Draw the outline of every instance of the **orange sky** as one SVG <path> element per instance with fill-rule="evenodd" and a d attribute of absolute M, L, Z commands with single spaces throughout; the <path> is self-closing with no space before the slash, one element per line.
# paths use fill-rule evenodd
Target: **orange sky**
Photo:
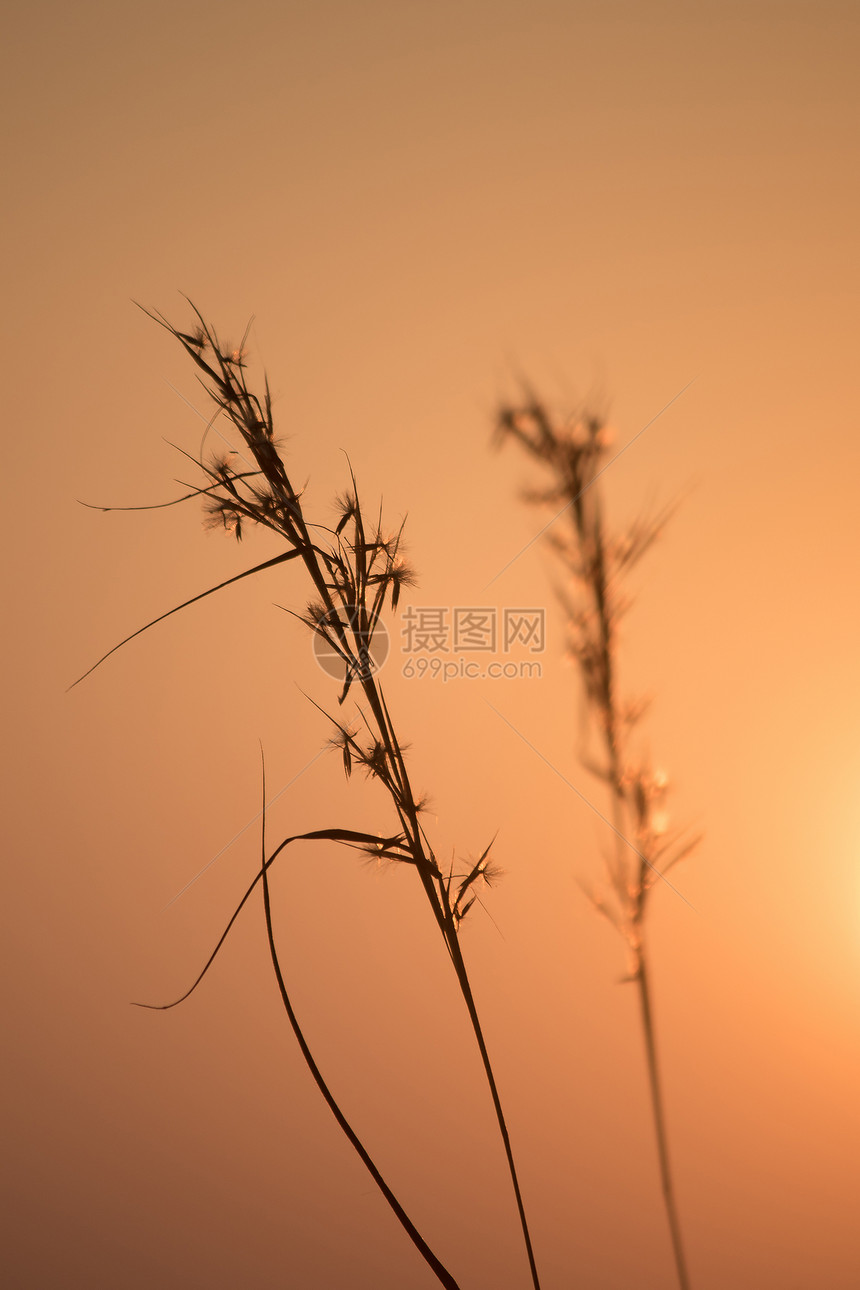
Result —
<path fill-rule="evenodd" d="M 689 385 L 604 476 L 609 507 L 618 520 L 682 495 L 682 508 L 638 575 L 621 658 L 626 688 L 654 695 L 646 744 L 674 782 L 673 811 L 705 831 L 701 850 L 654 899 L 651 922 L 657 1014 L 679 1200 L 695 1290 L 857 1286 L 860 923 L 857 564 L 858 14 L 849 3 L 443 3 L 140 4 L 85 3 L 22 8 L 6 20 L 7 231 L 6 784 L 4 1284 L 22 1286 L 418 1288 L 433 1285 L 313 1089 L 280 1009 L 256 902 L 196 997 L 166 1015 L 128 1007 L 175 996 L 192 981 L 258 861 L 253 827 L 174 900 L 257 812 L 260 738 L 273 794 L 272 836 L 327 826 L 388 827 L 387 804 L 319 752 L 329 731 L 301 691 L 325 706 L 336 699 L 300 628 L 271 605 L 303 606 L 308 591 L 290 566 L 229 590 L 136 640 L 70 695 L 64 688 L 122 636 L 172 605 L 273 552 L 257 537 L 240 547 L 202 529 L 199 509 L 103 516 L 75 499 L 128 506 L 167 499 L 188 470 L 164 439 L 196 451 L 203 400 L 187 361 L 130 299 L 185 322 L 183 290 L 234 340 L 252 315 L 253 372 L 267 366 L 291 468 L 323 521 L 352 461 L 365 497 L 401 518 L 420 578 L 412 606 L 547 606 L 548 636 L 540 680 L 407 680 L 396 621 L 384 682 L 419 784 L 431 793 L 436 854 L 479 854 L 491 837 L 506 878 L 462 930 L 509 1118 L 545 1289 L 672 1286 L 637 1016 L 619 941 L 591 912 L 577 885 L 600 872 L 601 822 L 549 766 L 605 807 L 576 760 L 577 708 L 545 551 L 535 543 L 484 591 L 540 527 L 518 498 L 526 463 L 488 450 L 493 409 L 524 371 L 560 406 L 596 390 L 623 446 Z M 412 874 L 368 870 L 348 855 L 305 852 L 284 867 L 275 890 L 285 969 L 314 1052 L 379 1163 L 462 1286 L 511 1290 L 529 1283 L 488 1099 L 451 972 Z"/>

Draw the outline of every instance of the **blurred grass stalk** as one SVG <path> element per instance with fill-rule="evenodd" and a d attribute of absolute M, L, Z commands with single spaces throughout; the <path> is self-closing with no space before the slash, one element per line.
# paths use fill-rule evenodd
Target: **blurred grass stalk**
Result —
<path fill-rule="evenodd" d="M 196 982 L 173 1006 L 195 990 L 257 884 L 262 882 L 270 950 L 282 1000 L 308 1066 L 335 1117 L 421 1255 L 447 1290 L 458 1290 L 456 1281 L 427 1246 L 382 1178 L 329 1091 L 311 1055 L 292 1010 L 278 960 L 273 933 L 268 871 L 285 847 L 295 841 L 334 841 L 382 861 L 412 865 L 424 890 L 453 967 L 478 1046 L 504 1148 L 534 1289 L 540 1286 L 507 1125 L 459 940 L 459 927 L 484 885 L 497 876 L 486 848 L 477 861 L 465 862 L 464 872 L 442 872 L 420 820 L 425 803 L 414 795 L 401 744 L 372 662 L 371 645 L 386 602 L 395 610 L 401 593 L 414 579 L 401 557 L 401 529 L 386 537 L 380 511 L 372 524 L 367 524 L 352 471 L 350 491 L 336 500 L 339 516 L 334 528 L 309 522 L 277 448 L 268 381 L 259 395 L 247 385 L 244 340 L 236 350 L 224 344 L 190 301 L 195 317 L 191 331 L 181 332 L 161 315 L 144 311 L 176 339 L 197 367 L 215 410 L 210 426 L 223 417 L 237 438 L 237 451 L 219 452 L 204 461 L 205 436 L 198 456 L 190 458 L 207 482 L 164 506 L 195 499 L 204 501 L 209 521 L 241 539 L 246 529 L 256 526 L 271 531 L 286 544 L 282 553 L 192 598 L 129 636 L 94 666 L 153 624 L 232 583 L 293 559 L 302 563 L 314 592 L 304 612 L 296 616 L 322 641 L 328 656 L 338 658 L 343 667 L 342 705 L 355 685 L 365 701 L 350 721 L 329 716 L 347 777 L 356 765 L 385 788 L 398 824 L 388 837 L 329 827 L 286 839 L 267 857 L 265 853 L 265 815 L 262 865 Z"/>
<path fill-rule="evenodd" d="M 556 589 L 566 617 L 569 647 L 582 681 L 585 705 L 580 751 L 583 766 L 606 787 L 612 801 L 613 851 L 606 858 L 606 890 L 588 892 L 596 909 L 621 933 L 629 950 L 629 971 L 626 980 L 637 986 L 662 1189 L 679 1287 L 689 1290 L 690 1285 L 670 1163 L 664 1105 L 657 1050 L 645 924 L 649 893 L 671 868 L 691 852 L 699 840 L 683 830 L 668 831 L 665 805 L 668 784 L 665 776 L 631 750 L 631 736 L 647 704 L 621 701 L 618 684 L 618 625 L 629 604 L 620 593 L 620 581 L 652 546 L 671 514 L 671 507 L 655 518 L 637 520 L 624 533 L 614 534 L 607 529 L 599 479 L 609 462 L 610 439 L 603 418 L 586 411 L 561 422 L 553 418 L 544 402 L 526 385 L 521 403 L 502 405 L 496 420 L 496 442 L 511 440 L 550 474 L 550 484 L 524 493 L 528 503 L 553 508 L 565 526 L 546 535 L 566 574 L 565 585 Z"/>

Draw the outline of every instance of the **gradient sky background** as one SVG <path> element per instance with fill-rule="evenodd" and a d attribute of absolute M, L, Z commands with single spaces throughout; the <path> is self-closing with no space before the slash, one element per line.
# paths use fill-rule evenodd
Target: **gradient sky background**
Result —
<path fill-rule="evenodd" d="M 4 903 L 4 1285 L 396 1290 L 434 1285 L 334 1124 L 311 1082 L 281 1012 L 255 902 L 195 998 L 164 1015 L 128 1006 L 175 997 L 194 979 L 258 860 L 253 828 L 169 904 L 258 811 L 260 738 L 272 788 L 271 836 L 331 825 L 388 827 L 382 800 L 319 752 L 329 732 L 301 690 L 325 706 L 336 699 L 300 628 L 271 604 L 303 605 L 307 590 L 289 567 L 231 589 L 136 640 L 73 693 L 64 688 L 119 638 L 179 601 L 271 553 L 260 538 L 237 545 L 202 529 L 199 508 L 103 516 L 76 501 L 132 505 L 167 499 L 187 469 L 162 437 L 195 451 L 203 403 L 187 359 L 129 300 L 187 319 L 182 289 L 234 340 L 252 316 L 253 373 L 267 366 L 290 462 L 320 520 L 345 482 L 347 449 L 366 498 L 403 517 L 420 581 L 412 605 L 548 605 L 549 631 L 540 681 L 405 681 L 396 650 L 383 677 L 418 782 L 432 793 L 436 853 L 479 854 L 492 835 L 506 878 L 462 932 L 517 1151 L 544 1287 L 661 1288 L 673 1285 L 636 1011 L 619 938 L 592 913 L 577 884 L 599 875 L 602 825 L 551 766 L 604 807 L 576 759 L 576 694 L 540 543 L 482 591 L 542 522 L 517 501 L 527 464 L 488 450 L 493 409 L 524 371 L 561 408 L 594 390 L 607 400 L 620 447 L 696 379 L 604 477 L 613 516 L 683 496 L 682 508 L 640 572 L 623 642 L 625 687 L 654 695 L 646 742 L 674 783 L 673 812 L 705 831 L 701 851 L 675 875 L 688 905 L 663 889 L 653 899 L 651 941 L 672 1153 L 694 1287 L 846 1290 L 858 1284 L 860 885 L 858 634 L 858 10 L 850 3 L 474 3 L 106 4 L 21 6 L 5 18 L 6 241 L 6 863 Z M 454 980 L 412 874 L 367 870 L 349 854 L 305 851 L 285 865 L 276 888 L 284 967 L 311 1044 L 347 1111 L 430 1241 L 465 1287 L 523 1288 L 528 1280 L 489 1102 Z"/>

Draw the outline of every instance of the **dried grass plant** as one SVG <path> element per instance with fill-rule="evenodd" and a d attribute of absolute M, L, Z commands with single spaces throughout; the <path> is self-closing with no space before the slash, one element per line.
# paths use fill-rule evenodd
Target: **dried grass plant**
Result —
<path fill-rule="evenodd" d="M 605 890 L 589 892 L 595 907 L 624 938 L 630 959 L 626 980 L 635 985 L 639 1000 L 661 1184 L 679 1287 L 689 1290 L 690 1284 L 670 1162 L 663 1094 L 658 1060 L 645 918 L 652 890 L 699 842 L 685 830 L 668 830 L 665 805 L 668 785 L 665 775 L 653 769 L 649 757 L 638 755 L 632 737 L 647 705 L 622 698 L 618 679 L 619 623 L 629 603 L 622 591 L 623 579 L 652 546 L 672 513 L 668 509 L 654 519 L 639 519 L 624 532 L 614 533 L 607 526 L 600 480 L 610 460 L 610 440 L 603 418 L 587 411 L 563 420 L 555 419 L 544 402 L 525 386 L 521 402 L 502 405 L 496 420 L 496 442 L 513 441 L 549 474 L 549 483 L 524 494 L 529 503 L 553 509 L 559 522 L 546 535 L 567 577 L 557 590 L 566 620 L 570 653 L 577 666 L 585 699 L 580 757 L 585 768 L 606 788 L 612 800 L 613 849 L 606 857 Z"/>
<path fill-rule="evenodd" d="M 327 827 L 283 840 L 267 854 L 265 835 L 265 771 L 262 856 L 259 873 L 243 896 L 213 952 L 191 989 L 167 1008 L 181 1002 L 198 986 L 253 891 L 261 887 L 271 957 L 283 1005 L 311 1073 L 339 1124 L 422 1257 L 444 1286 L 457 1290 L 457 1283 L 409 1219 L 335 1100 L 310 1051 L 293 1010 L 277 954 L 268 871 L 291 843 L 319 841 L 343 845 L 378 860 L 411 867 L 422 887 L 454 971 L 477 1042 L 507 1160 L 534 1290 L 539 1290 L 539 1279 L 507 1125 L 460 943 L 459 931 L 483 884 L 491 883 L 496 873 L 487 849 L 461 873 L 442 871 L 422 824 L 422 803 L 413 790 L 401 741 L 372 662 L 371 646 L 386 605 L 394 609 L 413 576 L 401 557 L 401 532 L 383 534 L 381 510 L 369 523 L 350 467 L 351 487 L 338 501 L 339 518 L 334 528 L 309 521 L 277 445 L 271 395 L 266 378 L 260 393 L 249 387 L 244 343 L 236 350 L 223 346 L 215 330 L 189 300 L 195 318 L 191 330 L 180 331 L 161 315 L 146 312 L 178 342 L 195 365 L 218 418 L 236 438 L 237 453 L 191 457 L 205 481 L 166 506 L 192 500 L 203 501 L 209 521 L 241 540 L 244 531 L 255 525 L 273 532 L 285 544 L 282 553 L 203 592 L 147 624 L 109 651 L 85 676 L 128 641 L 174 613 L 239 580 L 293 560 L 310 582 L 311 598 L 299 618 L 343 664 L 344 680 L 339 702 L 343 705 L 352 692 L 363 700 L 349 719 L 329 716 L 347 777 L 357 765 L 379 784 L 389 799 L 393 825 L 388 837 L 337 827 Z"/>

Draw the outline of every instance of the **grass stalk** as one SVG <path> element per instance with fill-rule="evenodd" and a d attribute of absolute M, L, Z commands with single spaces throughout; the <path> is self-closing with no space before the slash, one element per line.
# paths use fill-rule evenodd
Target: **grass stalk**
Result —
<path fill-rule="evenodd" d="M 678 1211 L 675 1199 L 673 1177 L 670 1164 L 662 1089 L 656 1050 L 656 1040 L 651 1001 L 650 981 L 646 949 L 644 943 L 640 947 L 636 982 L 640 1005 L 648 1071 L 649 1085 L 657 1142 L 662 1193 L 668 1221 L 677 1276 L 680 1290 L 690 1290 L 690 1285 Z"/>
<path fill-rule="evenodd" d="M 590 893 L 595 907 L 621 933 L 628 947 L 629 969 L 625 979 L 637 988 L 662 1191 L 679 1290 L 691 1290 L 670 1163 L 645 934 L 645 920 L 650 890 L 671 868 L 689 854 L 699 840 L 681 831 L 667 832 L 663 809 L 667 788 L 665 776 L 654 771 L 647 759 L 635 756 L 630 739 L 646 705 L 621 701 L 618 684 L 618 625 L 628 605 L 620 593 L 620 581 L 655 542 L 671 512 L 634 522 L 626 532 L 615 534 L 608 529 L 599 479 L 608 464 L 609 439 L 602 418 L 586 412 L 559 423 L 544 403 L 526 386 L 521 403 L 502 406 L 496 424 L 497 442 L 512 440 L 549 474 L 549 486 L 527 491 L 527 501 L 554 507 L 565 528 L 551 532 L 548 538 L 566 573 L 565 584 L 557 589 L 566 616 L 570 651 L 580 673 L 588 718 L 580 752 L 582 763 L 605 787 L 611 797 L 614 835 L 613 859 L 606 859 L 607 877 L 605 893 Z"/>
<path fill-rule="evenodd" d="M 204 459 L 203 450 L 190 460 L 203 472 L 205 483 L 164 506 L 195 499 L 203 500 L 210 521 L 241 540 L 246 529 L 257 526 L 275 534 L 287 548 L 278 555 L 190 599 L 127 637 L 99 660 L 90 672 L 119 648 L 157 622 L 236 581 L 291 560 L 303 565 L 314 595 L 299 619 L 343 662 L 344 680 L 338 702 L 341 707 L 355 686 L 366 702 L 351 723 L 326 713 L 335 733 L 330 741 L 340 751 L 348 778 L 356 765 L 385 789 L 397 820 L 396 832 L 386 838 L 333 827 L 286 839 L 270 855 L 242 899 L 192 990 L 198 985 L 258 882 L 262 882 L 270 949 L 281 998 L 312 1074 L 340 1125 L 415 1244 L 444 1285 L 455 1284 L 407 1219 L 328 1091 L 296 1023 L 275 950 L 267 870 L 287 845 L 298 840 L 326 840 L 355 848 L 381 861 L 411 865 L 416 871 L 451 960 L 479 1050 L 505 1152 L 534 1290 L 540 1285 L 508 1129 L 459 940 L 459 926 L 471 907 L 481 884 L 491 884 L 496 874 L 487 848 L 476 863 L 468 862 L 464 872 L 442 872 L 421 822 L 422 801 L 413 793 L 403 749 L 371 660 L 370 645 L 386 604 L 395 610 L 402 591 L 414 580 L 401 555 L 402 528 L 389 535 L 383 534 L 381 510 L 374 524 L 368 526 L 350 466 L 351 489 L 338 500 L 339 517 L 334 527 L 309 522 L 276 443 L 269 385 L 259 394 L 247 385 L 244 340 L 237 350 L 222 344 L 213 328 L 189 300 L 195 319 L 191 331 L 181 332 L 161 315 L 143 311 L 171 334 L 193 361 L 215 409 L 212 422 L 221 417 L 235 436 L 237 451 Z"/>

